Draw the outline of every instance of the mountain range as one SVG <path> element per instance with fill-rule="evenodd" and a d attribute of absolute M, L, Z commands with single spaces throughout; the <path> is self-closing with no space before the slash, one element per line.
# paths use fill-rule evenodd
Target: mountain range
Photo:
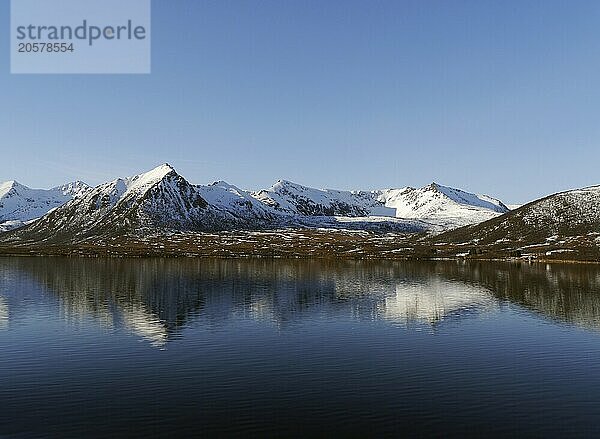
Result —
<path fill-rule="evenodd" d="M 158 230 L 212 231 L 236 229 L 253 229 L 299 227 L 366 228 L 373 226 L 412 232 L 447 230 L 467 224 L 477 223 L 509 211 L 503 203 L 491 197 L 472 194 L 435 184 L 419 189 L 410 188 L 362 191 L 319 190 L 280 179 L 269 189 L 251 192 L 221 181 L 205 186 L 191 184 L 167 163 L 150 171 L 131 177 L 116 179 L 93 188 L 79 182 L 48 190 L 34 190 L 14 182 L 4 183 L 1 187 L 6 189 L 0 192 L 0 226 L 5 229 L 21 227 L 28 224 L 27 234 L 43 239 L 68 240 L 133 232 L 143 234 Z"/>
<path fill-rule="evenodd" d="M 165 163 L 150 171 L 130 177 L 116 179 L 93 188 L 79 181 L 48 190 L 31 189 L 13 181 L 0 184 L 0 227 L 6 231 L 0 234 L 0 247 L 6 249 L 60 246 L 68 253 L 68 246 L 119 248 L 142 255 L 150 246 L 155 253 L 231 256 L 241 255 L 382 257 L 391 258 L 513 258 L 600 260 L 600 186 L 568 191 L 548 196 L 511 210 L 502 202 L 489 196 L 474 194 L 433 183 L 421 188 L 408 187 L 370 191 L 346 191 L 312 188 L 280 179 L 270 189 L 247 191 L 223 181 L 207 185 L 192 184 Z"/>

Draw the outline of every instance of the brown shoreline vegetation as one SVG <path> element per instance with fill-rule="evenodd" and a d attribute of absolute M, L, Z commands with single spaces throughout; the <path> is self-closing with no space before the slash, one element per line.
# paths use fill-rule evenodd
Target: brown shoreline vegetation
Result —
<path fill-rule="evenodd" d="M 435 242 L 427 236 L 411 234 L 322 229 L 287 229 L 270 231 L 237 231 L 206 233 L 177 232 L 144 236 L 125 236 L 105 238 L 89 238 L 80 242 L 67 244 L 35 241 L 12 241 L 0 243 L 0 256 L 62 256 L 85 257 L 172 257 L 227 258 L 257 257 L 270 258 L 360 259 L 405 260 L 479 260 L 553 262 L 600 263 L 600 247 L 576 240 L 566 245 L 521 245 L 517 243 L 497 245 L 478 245 L 473 243 L 457 244 Z"/>

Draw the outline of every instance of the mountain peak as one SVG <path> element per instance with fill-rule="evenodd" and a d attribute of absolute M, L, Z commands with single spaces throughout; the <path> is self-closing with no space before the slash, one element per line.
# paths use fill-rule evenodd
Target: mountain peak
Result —
<path fill-rule="evenodd" d="M 157 176 L 160 175 L 163 177 L 168 174 L 172 172 L 176 172 L 174 168 L 168 163 L 164 163 L 160 165 L 149 171 L 145 173 L 145 175 L 152 174 Z"/>
<path fill-rule="evenodd" d="M 65 195 L 76 197 L 82 196 L 90 190 L 92 190 L 90 186 L 84 182 L 80 180 L 69 182 L 57 187 L 52 188 L 51 190 L 58 191 Z"/>
<path fill-rule="evenodd" d="M 13 189 L 24 188 L 24 189 L 28 189 L 27 187 L 21 184 L 14 180 L 10 180 L 5 182 L 0 183 L 0 197 L 5 195 L 10 191 Z"/>
<path fill-rule="evenodd" d="M 137 191 L 146 189 L 161 181 L 166 177 L 172 174 L 177 174 L 173 167 L 171 167 L 167 162 L 147 172 L 135 176 L 125 182 L 127 192 Z"/>
<path fill-rule="evenodd" d="M 23 186 L 24 188 L 24 186 L 15 180 L 11 180 L 4 182 L 0 183 L 0 187 L 10 187 L 8 188 Z"/>
<path fill-rule="evenodd" d="M 270 189 L 271 191 L 286 190 L 294 189 L 299 190 L 303 190 L 306 188 L 305 187 L 299 184 L 283 179 L 279 179 Z"/>

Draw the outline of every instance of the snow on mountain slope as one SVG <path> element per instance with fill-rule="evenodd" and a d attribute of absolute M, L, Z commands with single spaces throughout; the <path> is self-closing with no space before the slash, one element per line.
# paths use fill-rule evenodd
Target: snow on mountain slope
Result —
<path fill-rule="evenodd" d="M 476 243 L 480 245 L 495 245 L 515 249 L 523 248 L 528 246 L 549 247 L 581 238 L 587 241 L 594 242 L 594 246 L 600 247 L 600 190 L 600 186 L 591 187 L 558 193 L 527 204 L 500 217 L 470 227 L 449 232 L 439 236 L 438 241 L 448 243 Z"/>
<path fill-rule="evenodd" d="M 377 199 L 387 207 L 395 210 L 395 217 L 420 219 L 450 228 L 477 223 L 487 220 L 509 211 L 507 207 L 497 199 L 484 195 L 478 195 L 432 183 L 431 185 L 417 189 L 408 187 L 400 189 L 390 189 L 377 192 Z"/>
<path fill-rule="evenodd" d="M 217 209 L 235 216 L 247 218 L 252 217 L 266 219 L 271 219 L 279 214 L 271 207 L 254 198 L 250 193 L 242 190 L 235 186 L 223 181 L 219 181 L 207 186 L 196 186 L 201 196 L 212 206 Z"/>
<path fill-rule="evenodd" d="M 15 229 L 22 227 L 27 224 L 26 223 L 26 222 L 18 220 L 11 220 L 0 223 L 0 233 Z"/>
<path fill-rule="evenodd" d="M 15 181 L 0 183 L 0 232 L 9 230 L 23 226 L 29 222 L 44 215 L 50 211 L 64 204 L 75 197 L 81 196 L 91 189 L 88 185 L 80 181 L 65 184 L 65 185 L 47 190 L 43 189 L 32 189 Z"/>
<path fill-rule="evenodd" d="M 81 181 L 77 180 L 78 181 L 71 182 L 58 187 L 52 188 L 52 190 L 61 192 L 63 195 L 67 195 L 73 198 L 80 197 L 84 195 L 92 189 L 89 185 Z"/>
<path fill-rule="evenodd" d="M 269 189 L 251 193 L 255 198 L 280 212 L 291 215 L 355 217 L 392 217 L 423 221 L 431 223 L 431 228 L 437 231 L 485 221 L 510 210 L 500 201 L 484 195 L 478 195 L 432 183 L 434 184 L 418 189 L 408 187 L 368 192 L 364 191 L 343 191 L 314 189 L 284 180 L 280 180 Z"/>
<path fill-rule="evenodd" d="M 62 186 L 47 190 L 41 189 L 32 189 L 15 181 L 9 181 L 4 183 L 0 183 L 0 232 L 9 230 L 23 226 L 28 222 L 40 217 L 52 210 L 62 205 L 75 197 L 81 196 L 91 189 L 84 183 L 79 181 L 66 184 Z"/>
<path fill-rule="evenodd" d="M 11 181 L 0 184 L 0 222 L 11 221 L 27 221 L 42 216 L 50 210 L 63 204 L 68 201 L 71 197 L 56 190 L 51 190 L 31 189 L 14 181 Z"/>
<path fill-rule="evenodd" d="M 198 231 L 291 227 L 342 228 L 412 232 L 428 231 L 437 233 L 464 225 L 483 221 L 509 210 L 502 203 L 495 199 L 434 184 L 420 189 L 407 188 L 378 191 L 345 191 L 326 189 L 320 190 L 281 180 L 269 189 L 251 193 L 222 181 L 207 186 L 190 184 L 167 163 L 148 172 L 126 178 L 122 178 L 91 188 L 81 182 L 74 182 L 46 191 L 35 191 L 12 182 L 0 186 L 0 196 L 13 200 L 27 200 L 28 215 L 15 216 L 23 210 L 11 209 L 11 216 L 4 218 L 4 230 L 17 226 L 48 213 L 26 229 L 39 239 L 50 236 L 74 237 L 115 236 L 125 233 L 144 233 L 148 231 L 175 230 Z"/>
<path fill-rule="evenodd" d="M 304 186 L 284 180 L 280 180 L 269 189 L 252 193 L 253 197 L 278 211 L 288 214 L 311 216 L 331 216 L 364 217 L 371 215 L 388 216 L 393 216 L 393 211 L 388 209 L 369 192 L 354 192 L 325 189 L 321 190 Z"/>
<path fill-rule="evenodd" d="M 518 216 L 522 217 L 524 222 L 529 225 L 535 227 L 546 227 L 550 224 L 563 224 L 573 228 L 583 225 L 598 225 L 600 222 L 600 185 L 563 192 L 529 204 L 522 208 L 516 210 Z M 600 230 L 593 230 L 596 232 L 600 232 Z"/>
<path fill-rule="evenodd" d="M 127 234 L 144 234 L 172 230 L 200 231 L 223 230 L 258 226 L 273 218 L 271 209 L 255 200 L 248 194 L 226 183 L 219 183 L 209 186 L 192 185 L 175 171 L 170 165 L 164 164 L 148 172 L 131 177 L 117 179 L 94 188 L 51 212 L 25 229 L 20 235 L 25 239 L 78 240 L 96 237 L 112 237 Z"/>
<path fill-rule="evenodd" d="M 83 195 L 56 209 L 26 229 L 43 233 L 46 229 L 50 235 L 54 234 L 106 236 L 134 229 L 141 230 L 145 228 L 196 228 L 208 205 L 195 188 L 179 175 L 166 163 L 146 173 L 127 178 L 120 178 L 96 187 Z"/>

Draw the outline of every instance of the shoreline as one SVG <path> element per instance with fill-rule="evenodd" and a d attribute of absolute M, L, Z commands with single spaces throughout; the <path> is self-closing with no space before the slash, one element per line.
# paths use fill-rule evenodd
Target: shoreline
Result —
<path fill-rule="evenodd" d="M 513 263 L 530 264 L 549 264 L 600 265 L 600 261 L 596 260 L 574 259 L 562 259 L 502 257 L 487 258 L 483 257 L 434 257 L 403 255 L 391 256 L 370 255 L 326 254 L 302 254 L 296 253 L 280 254 L 242 253 L 232 252 L 228 254 L 193 253 L 188 251 L 126 251 L 104 248 L 68 248 L 52 249 L 4 248 L 0 247 L 0 257 L 58 257 L 87 259 L 92 258 L 127 259 L 163 258 L 170 259 L 238 259 L 317 260 L 333 260 L 337 259 L 351 261 L 383 261 L 398 262 L 402 261 L 441 262 L 446 261 L 465 262 Z"/>
<path fill-rule="evenodd" d="M 221 259 L 238 258 L 311 259 L 380 260 L 434 261 L 438 260 L 543 263 L 600 264 L 600 249 L 596 246 L 563 246 L 525 247 L 522 242 L 506 246 L 466 244 L 434 244 L 425 237 L 399 233 L 377 233 L 352 230 L 289 229 L 272 231 L 237 231 L 205 233 L 182 232 L 169 234 L 127 235 L 108 237 L 82 238 L 76 242 L 62 243 L 57 237 L 54 242 L 41 242 L 36 240 L 0 242 L 0 256 L 43 256 L 141 258 L 159 257 L 168 258 L 216 258 Z"/>

